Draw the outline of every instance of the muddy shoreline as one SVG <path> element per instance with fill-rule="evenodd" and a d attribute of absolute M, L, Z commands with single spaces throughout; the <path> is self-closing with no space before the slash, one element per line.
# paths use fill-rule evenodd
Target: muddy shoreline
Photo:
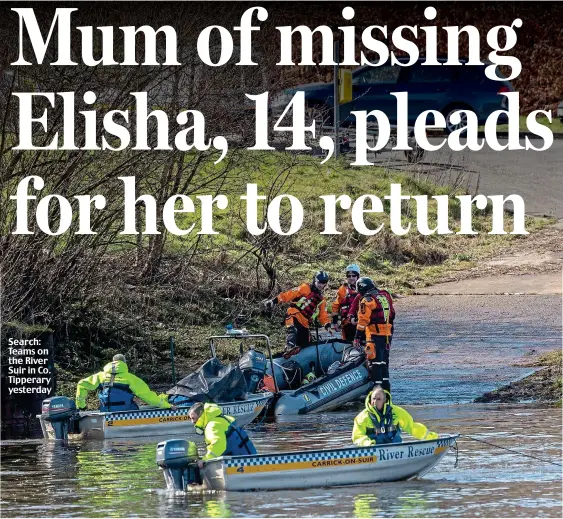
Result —
<path fill-rule="evenodd" d="M 562 377 L 561 354 L 561 350 L 553 352 L 551 363 L 540 367 L 531 375 L 478 397 L 474 402 L 483 403 L 514 403 L 530 401 L 561 407 L 562 397 L 562 388 L 561 383 Z M 538 359 L 538 363 L 543 364 L 542 359 L 543 356 Z M 537 363 L 532 366 L 539 366 Z"/>

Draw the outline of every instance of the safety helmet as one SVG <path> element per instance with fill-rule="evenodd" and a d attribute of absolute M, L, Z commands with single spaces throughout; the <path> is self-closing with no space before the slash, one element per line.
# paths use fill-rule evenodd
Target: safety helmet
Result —
<path fill-rule="evenodd" d="M 360 267 L 356 264 L 351 264 L 347 266 L 345 271 L 346 273 L 350 272 L 354 272 L 358 274 L 358 278 L 360 275 Z"/>
<path fill-rule="evenodd" d="M 317 281 L 321 283 L 328 283 L 329 279 L 329 276 L 327 272 L 323 271 L 317 271 L 313 278 L 313 282 L 314 284 L 316 280 Z"/>
<path fill-rule="evenodd" d="M 356 288 L 357 290 L 361 295 L 365 295 L 368 291 L 375 289 L 376 287 L 372 279 L 367 277 L 363 277 L 359 278 L 356 284 Z"/>
<path fill-rule="evenodd" d="M 347 362 L 355 361 L 356 360 L 360 357 L 364 355 L 365 354 L 356 348 L 349 348 L 344 352 L 342 360 L 346 363 Z"/>

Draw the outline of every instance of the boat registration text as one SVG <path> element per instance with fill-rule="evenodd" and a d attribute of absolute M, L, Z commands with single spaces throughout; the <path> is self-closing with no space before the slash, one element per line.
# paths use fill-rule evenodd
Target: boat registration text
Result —
<path fill-rule="evenodd" d="M 361 380 L 364 378 L 361 371 L 359 369 L 355 369 L 347 373 L 346 373 L 324 384 L 319 387 L 319 393 L 324 397 L 328 396 L 334 393 L 339 391 L 344 388 Z"/>

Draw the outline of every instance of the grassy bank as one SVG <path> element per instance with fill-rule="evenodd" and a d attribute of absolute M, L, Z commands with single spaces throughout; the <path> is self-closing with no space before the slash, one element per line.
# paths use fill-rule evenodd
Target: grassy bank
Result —
<path fill-rule="evenodd" d="M 530 367 L 539 368 L 536 372 L 523 379 L 488 393 L 476 399 L 476 402 L 499 402 L 504 403 L 524 401 L 534 401 L 551 404 L 561 407 L 562 397 L 562 350 L 556 350 L 544 354 L 526 365 Z"/>
<path fill-rule="evenodd" d="M 563 123 L 559 119 L 556 114 L 556 110 L 554 110 L 552 116 L 552 122 L 550 123 L 546 116 L 537 117 L 537 122 L 551 129 L 552 133 L 557 134 L 563 133 Z M 519 119 L 519 127 L 521 132 L 525 132 L 528 131 L 527 125 L 526 123 L 527 115 L 522 115 Z M 508 131 L 509 126 L 506 124 L 497 126 L 497 131 L 502 132 Z M 478 128 L 484 131 L 484 125 Z"/>
<path fill-rule="evenodd" d="M 407 175 L 380 168 L 353 168 L 340 161 L 321 167 L 318 158 L 270 153 L 262 155 L 254 154 L 235 168 L 212 189 L 228 196 L 229 208 L 214 211 L 214 228 L 220 234 L 203 236 L 192 233 L 181 237 L 167 234 L 163 235 L 157 273 L 148 278 L 139 275 L 139 264 L 146 250 L 154 250 L 154 235 L 136 243 L 121 241 L 112 243 L 103 259 L 92 271 L 99 283 L 85 295 L 63 302 L 57 318 L 47 324 L 55 332 L 59 393 L 73 395 L 77 379 L 100 369 L 117 352 L 125 353 L 132 371 L 154 385 L 170 386 L 169 336 L 176 337 L 177 374 L 182 377 L 208 356 L 207 336 L 223 332 L 225 324 L 233 322 L 250 330 L 270 334 L 276 350 L 284 346 L 283 309 L 277 309 L 272 318 L 260 314 L 260 301 L 310 278 L 313 272 L 321 268 L 328 271 L 332 277 L 326 299 L 332 300 L 341 281 L 346 265 L 353 261 L 361 266 L 363 274 L 373 277 L 379 285 L 395 293 L 404 294 L 439 281 L 456 271 L 465 270 L 524 237 L 486 234 L 491 230 L 491 209 L 474 210 L 472 220 L 475 235 L 456 234 L 460 227 L 460 204 L 455 195 L 465 194 L 468 183 L 462 174 L 431 182 L 424 176 Z M 269 232 L 253 237 L 245 228 L 245 209 L 239 197 L 246 193 L 247 183 L 256 183 L 260 193 L 270 200 L 281 194 L 295 195 L 304 207 L 304 220 L 301 230 L 289 237 Z M 389 229 L 389 193 L 391 184 L 401 184 L 403 195 L 449 195 L 448 221 L 452 234 L 421 235 L 417 230 L 417 202 L 411 199 L 402 203 L 402 226 L 412 228 L 405 236 L 398 236 Z M 384 224 L 382 231 L 367 237 L 355 229 L 349 211 L 337 210 L 337 227 L 341 234 L 324 236 L 324 204 L 320 196 L 347 194 L 354 200 L 365 194 L 375 195 L 381 200 L 384 213 L 365 213 L 365 225 L 372 230 Z M 176 223 L 185 229 L 194 222 L 199 227 L 197 205 L 195 214 L 177 214 Z M 437 211 L 436 200 L 428 199 L 428 227 L 435 228 Z M 526 218 L 527 231 L 533 232 L 548 224 L 550 220 Z M 287 200 L 281 207 L 281 227 L 289 228 Z M 204 176 L 212 178 L 221 166 L 210 166 Z M 512 231 L 512 217 L 505 213 L 505 230 Z M 210 189 L 203 188 L 189 195 L 210 194 Z M 263 205 L 258 210 L 259 219 L 263 218 Z"/>

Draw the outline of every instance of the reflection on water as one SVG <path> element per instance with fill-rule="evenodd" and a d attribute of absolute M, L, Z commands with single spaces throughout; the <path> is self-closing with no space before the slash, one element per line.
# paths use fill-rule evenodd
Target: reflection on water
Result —
<path fill-rule="evenodd" d="M 561 516 L 561 468 L 536 461 L 520 455 L 526 453 L 559 462 L 561 458 L 561 417 L 558 410 L 532 407 L 489 405 L 410 407 L 417 420 L 440 432 L 468 434 L 518 451 L 514 453 L 504 451 L 463 438 L 459 440 L 459 466 L 454 468 L 455 456 L 452 452 L 431 472 L 421 480 L 348 487 L 269 492 L 176 494 L 164 490 L 164 481 L 155 464 L 155 440 L 112 440 L 75 443 L 65 446 L 39 440 L 10 441 L 2 443 L 2 511 L 5 516 L 59 516 L 120 517 L 133 515 L 159 517 L 322 516 L 370 517 L 379 516 L 411 517 L 426 516 Z M 266 423 L 254 427 L 250 434 L 259 451 L 280 451 L 349 445 L 352 421 L 360 406 L 353 406 L 343 411 L 298 418 L 279 423 Z"/>
<path fill-rule="evenodd" d="M 104 446 L 101 451 L 91 450 L 82 450 L 77 453 L 77 483 L 80 488 L 88 490 L 87 504 L 94 507 L 108 517 L 120 517 L 123 510 L 134 508 L 138 501 L 138 493 L 144 489 L 143 484 L 145 480 L 142 475 L 150 473 L 155 469 L 154 459 L 155 453 L 154 445 L 129 445 L 125 444 L 113 446 L 109 444 Z M 99 493 L 98 488 L 103 488 L 105 492 Z M 116 472 L 116 467 L 120 469 Z M 81 505 L 82 500 L 78 500 Z"/>

